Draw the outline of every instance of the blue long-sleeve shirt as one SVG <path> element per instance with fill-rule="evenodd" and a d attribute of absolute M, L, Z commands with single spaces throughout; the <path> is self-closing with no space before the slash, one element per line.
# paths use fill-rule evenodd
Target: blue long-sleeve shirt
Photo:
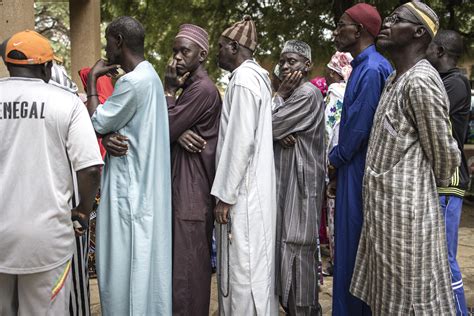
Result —
<path fill-rule="evenodd" d="M 375 46 L 372 45 L 368 47 L 351 62 L 353 69 L 346 87 L 341 117 L 339 135 L 339 142 L 329 154 L 329 159 L 332 165 L 337 168 L 350 162 L 355 155 L 360 152 L 366 150 L 374 116 L 379 99 L 384 86 L 385 81 L 392 71 L 392 67 L 386 59 L 375 50 Z"/>
<path fill-rule="evenodd" d="M 337 183 L 335 229 L 335 264 L 333 284 L 333 316 L 348 315 L 362 316 L 370 315 L 370 309 L 360 300 L 351 295 L 349 291 L 360 235 L 363 220 L 362 207 L 362 187 L 368 143 L 374 116 L 386 79 L 392 71 L 392 67 L 386 59 L 376 51 L 373 45 L 367 48 L 352 61 L 353 70 L 346 87 L 341 116 L 338 145 L 333 148 L 329 155 L 330 163 L 337 168 Z"/>

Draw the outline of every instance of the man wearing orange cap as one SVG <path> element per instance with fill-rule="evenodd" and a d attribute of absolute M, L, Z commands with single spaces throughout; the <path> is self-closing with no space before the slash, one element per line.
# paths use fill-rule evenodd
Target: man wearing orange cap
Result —
<path fill-rule="evenodd" d="M 256 63 L 252 57 L 257 44 L 257 34 L 254 23 L 248 15 L 243 20 L 226 29 L 219 38 L 218 64 L 221 68 L 232 72 L 223 103 L 216 157 L 216 174 L 211 193 L 219 200 L 214 212 L 217 223 L 218 265 L 219 315 L 276 315 L 278 311 L 278 301 L 275 292 L 275 251 L 276 217 L 275 174 L 273 151 L 271 83 L 267 72 Z"/>
<path fill-rule="evenodd" d="M 367 166 L 364 181 L 364 220 L 350 292 L 369 304 L 374 315 L 456 315 L 452 291 L 445 232 L 445 225 L 438 198 L 437 186 L 446 187 L 461 160 L 457 143 L 452 135 L 448 112 L 449 100 L 439 74 L 425 58 L 426 50 L 438 28 L 438 17 L 430 7 L 421 2 L 409 2 L 394 10 L 392 14 L 384 19 L 383 26 L 377 40 L 377 46 L 389 53 L 396 69 L 387 81 L 375 116 L 367 153 Z"/>
<path fill-rule="evenodd" d="M 0 148 L 0 188 L 2 220 L 0 226 L 0 315 L 68 315 L 71 281 L 71 259 L 74 249 L 74 231 L 81 236 L 87 228 L 89 215 L 98 187 L 102 161 L 92 126 L 82 102 L 77 96 L 53 85 L 47 84 L 51 77 L 53 51 L 48 40 L 36 32 L 27 30 L 13 35 L 6 43 L 3 56 L 11 77 L 0 79 L 0 131 L 2 138 Z M 76 172 L 80 203 L 71 211 L 70 203 L 73 195 L 73 172 Z"/>
<path fill-rule="evenodd" d="M 359 3 L 345 11 L 338 22 L 334 32 L 336 48 L 340 51 L 350 53 L 354 58 L 351 64 L 353 68 L 351 75 L 348 80 L 344 97 L 339 130 L 339 141 L 329 154 L 329 166 L 330 176 L 337 168 L 337 184 L 335 226 L 335 252 L 333 294 L 333 315 L 367 315 L 371 313 L 367 305 L 349 293 L 349 289 L 363 220 L 362 207 L 362 181 L 364 173 L 366 152 L 374 114 L 386 79 L 392 70 L 387 60 L 376 51 L 374 44 L 375 39 L 381 27 L 381 18 L 376 8 L 364 3 Z"/>

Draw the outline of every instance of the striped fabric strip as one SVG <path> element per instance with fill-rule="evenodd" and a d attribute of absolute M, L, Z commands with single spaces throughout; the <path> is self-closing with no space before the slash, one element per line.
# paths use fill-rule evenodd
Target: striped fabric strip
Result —
<path fill-rule="evenodd" d="M 456 286 L 452 286 L 452 289 L 455 290 L 461 288 L 463 288 L 463 283 L 460 284 Z"/>
<path fill-rule="evenodd" d="M 455 185 L 458 186 L 460 182 L 460 169 L 458 166 L 456 169 L 456 181 Z"/>
<path fill-rule="evenodd" d="M 444 187 L 442 188 L 438 188 L 438 194 L 449 195 L 455 195 L 460 197 L 464 197 L 465 195 L 465 190 L 460 189 L 453 187 Z"/>
<path fill-rule="evenodd" d="M 453 287 L 458 285 L 463 284 L 463 280 L 462 279 L 456 282 L 454 282 L 451 284 Z"/>
<path fill-rule="evenodd" d="M 438 30 L 438 26 L 437 24 L 433 19 L 433 18 L 429 16 L 420 8 L 414 3 L 413 2 L 409 2 L 404 5 L 409 8 L 411 12 L 415 11 L 429 29 L 433 35 L 437 35 L 436 34 Z"/>
<path fill-rule="evenodd" d="M 67 278 L 69 272 L 71 268 L 71 260 L 69 260 L 63 272 L 60 276 L 53 288 L 52 291 L 51 302 L 56 297 L 63 287 Z"/>
<path fill-rule="evenodd" d="M 88 263 L 88 259 L 90 235 L 89 229 L 85 235 L 74 238 L 76 243 L 74 253 L 72 260 L 71 273 L 72 281 L 70 297 L 69 314 L 71 316 L 90 316 L 90 293 L 89 284 Z M 77 206 L 79 193 L 78 190 L 77 177 L 76 173 L 72 171 L 72 164 L 71 167 L 71 172 L 73 179 L 74 189 L 74 193 L 72 197 L 72 201 L 71 208 Z"/>
<path fill-rule="evenodd" d="M 451 179 L 451 186 L 458 186 L 459 184 L 459 167 L 457 167 L 456 170 Z"/>

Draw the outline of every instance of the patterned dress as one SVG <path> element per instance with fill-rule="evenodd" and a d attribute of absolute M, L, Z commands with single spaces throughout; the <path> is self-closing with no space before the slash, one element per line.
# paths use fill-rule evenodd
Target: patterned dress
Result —
<path fill-rule="evenodd" d="M 338 144 L 339 134 L 339 128 L 342 110 L 344 95 L 346 87 L 346 82 L 337 82 L 339 83 L 334 83 L 329 86 L 327 95 L 325 100 L 326 106 L 325 112 L 326 128 L 326 134 L 327 154 Z M 335 198 L 331 197 L 326 197 L 325 207 L 327 214 L 327 232 L 329 244 L 331 263 L 334 259 L 334 250 L 335 246 L 334 237 L 334 227 L 335 205 Z M 326 177 L 327 184 L 329 184 L 329 178 Z"/>
<path fill-rule="evenodd" d="M 450 276 L 445 238 L 444 220 L 440 211 L 436 185 L 448 182 L 460 160 L 460 153 L 452 136 L 448 114 L 448 100 L 442 81 L 436 71 L 426 60 L 422 60 L 394 82 L 395 74 L 390 77 L 384 89 L 375 117 L 369 144 L 363 190 L 364 220 L 350 292 L 367 303 L 375 315 L 454 315 L 455 311 L 450 283 Z"/>
<path fill-rule="evenodd" d="M 277 180 L 277 241 L 276 245 L 277 263 L 277 292 L 284 307 L 289 306 L 290 288 L 295 292 L 295 299 L 297 307 L 317 306 L 318 290 L 318 230 L 320 222 L 320 214 L 323 198 L 325 170 L 325 138 L 324 105 L 321 93 L 315 86 L 308 82 L 297 88 L 289 98 L 285 101 L 278 97 L 273 101 L 281 103 L 273 109 L 273 132 L 275 165 Z M 288 148 L 282 147 L 279 141 L 291 134 L 295 135 L 297 140 L 294 147 Z"/>

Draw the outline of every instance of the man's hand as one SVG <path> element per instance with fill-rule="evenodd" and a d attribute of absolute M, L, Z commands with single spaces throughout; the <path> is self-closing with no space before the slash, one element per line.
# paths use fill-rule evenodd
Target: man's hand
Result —
<path fill-rule="evenodd" d="M 118 74 L 117 70 L 121 65 L 107 65 L 104 59 L 99 59 L 96 63 L 92 68 L 88 75 L 87 84 L 87 95 L 88 97 L 86 106 L 88 110 L 89 116 L 93 116 L 99 104 L 98 94 L 97 92 L 96 83 L 98 78 L 108 73 L 111 76 Z"/>
<path fill-rule="evenodd" d="M 326 194 L 328 198 L 335 198 L 336 194 L 336 192 L 337 184 L 336 179 L 332 179 L 327 186 L 326 190 Z"/>
<path fill-rule="evenodd" d="M 289 148 L 293 147 L 296 143 L 297 140 L 296 137 L 291 134 L 287 136 L 279 141 L 281 146 L 285 148 Z"/>
<path fill-rule="evenodd" d="M 329 164 L 327 168 L 328 172 L 328 177 L 330 180 L 334 180 L 336 177 L 337 173 L 337 169 L 331 164 Z"/>
<path fill-rule="evenodd" d="M 75 208 L 71 210 L 71 219 L 74 226 L 74 231 L 77 236 L 84 234 L 88 227 L 89 223 L 89 216 L 92 209 L 99 185 L 100 181 L 100 165 L 93 166 L 87 167 L 76 172 L 78 192 L 80 197 L 80 202 Z"/>
<path fill-rule="evenodd" d="M 216 206 L 214 210 L 214 215 L 217 222 L 217 223 L 222 224 L 227 224 L 228 222 L 229 211 L 231 206 L 231 205 L 226 203 L 222 201 L 219 201 Z"/>
<path fill-rule="evenodd" d="M 102 138 L 102 143 L 107 152 L 113 156 L 118 157 L 126 155 L 128 152 L 128 139 L 127 137 L 117 133 L 113 133 L 107 135 Z"/>
<path fill-rule="evenodd" d="M 172 59 L 172 62 L 167 66 L 165 76 L 165 89 L 164 89 L 167 94 L 175 95 L 177 90 L 183 86 L 185 81 L 189 77 L 190 73 L 189 72 L 185 73 L 182 77 L 178 76 L 176 68 L 176 63 L 177 63 L 175 59 Z"/>
<path fill-rule="evenodd" d="M 73 221 L 74 231 L 76 236 L 81 236 L 87 231 L 89 224 L 89 217 L 84 213 L 88 213 L 80 210 L 77 207 L 71 210 L 71 220 Z M 76 226 L 77 223 L 79 223 L 79 226 Z"/>
<path fill-rule="evenodd" d="M 201 137 L 197 134 L 190 130 L 186 130 L 178 139 L 178 143 L 180 144 L 182 148 L 191 153 L 195 153 L 200 152 L 205 149 L 206 141 Z"/>
<path fill-rule="evenodd" d="M 100 58 L 92 68 L 89 74 L 89 76 L 90 76 L 96 79 L 104 75 L 116 76 L 118 73 L 117 69 L 121 66 L 116 64 L 111 65 L 107 65 L 106 61 Z"/>
<path fill-rule="evenodd" d="M 301 71 L 294 71 L 288 76 L 283 80 L 278 89 L 277 93 L 285 100 L 290 97 L 293 92 L 299 85 L 303 77 L 303 75 Z"/>

